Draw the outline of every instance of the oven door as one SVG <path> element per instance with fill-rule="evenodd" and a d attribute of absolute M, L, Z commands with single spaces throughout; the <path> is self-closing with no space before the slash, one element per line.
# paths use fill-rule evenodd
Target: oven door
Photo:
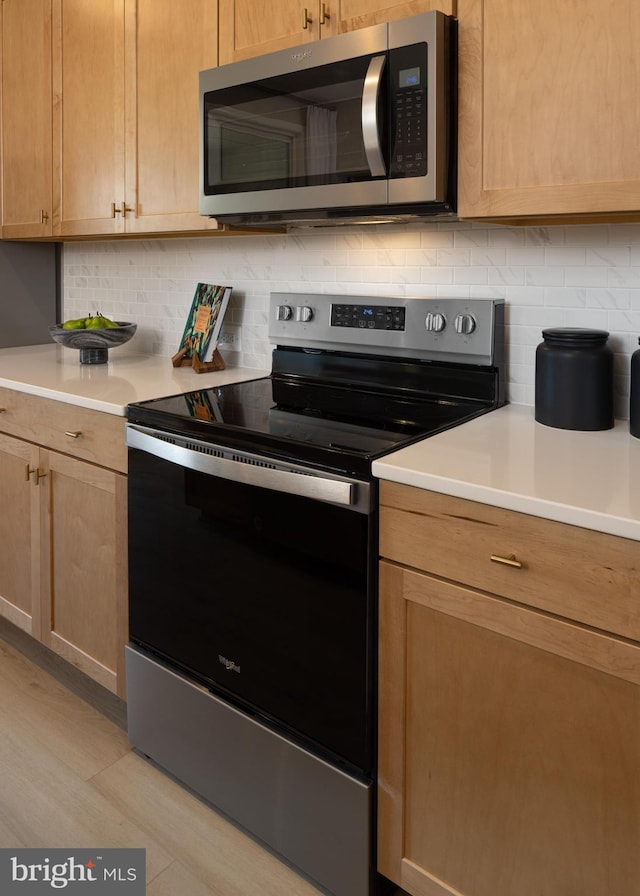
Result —
<path fill-rule="evenodd" d="M 327 759 L 370 775 L 373 761 L 375 654 L 375 556 L 374 484 L 320 475 L 294 465 L 287 469 L 264 458 L 241 453 L 202 441 L 128 424 L 129 492 L 130 640 L 223 698 Z"/>

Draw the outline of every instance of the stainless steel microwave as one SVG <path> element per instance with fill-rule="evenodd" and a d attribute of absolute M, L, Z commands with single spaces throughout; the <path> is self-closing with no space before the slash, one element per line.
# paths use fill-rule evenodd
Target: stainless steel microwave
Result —
<path fill-rule="evenodd" d="M 227 223 L 258 226 L 281 223 L 321 224 L 396 220 L 436 214 L 455 215 L 455 171 L 457 55 L 455 20 L 436 10 L 205 71 L 200 73 L 200 213 Z"/>

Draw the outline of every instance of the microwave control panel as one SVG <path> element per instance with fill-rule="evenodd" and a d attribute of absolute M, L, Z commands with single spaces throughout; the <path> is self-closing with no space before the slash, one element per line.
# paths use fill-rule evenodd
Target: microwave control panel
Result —
<path fill-rule="evenodd" d="M 390 176 L 395 177 L 425 176 L 427 171 L 427 45 L 423 43 L 391 50 L 389 54 L 389 81 L 391 88 L 391 143 Z"/>

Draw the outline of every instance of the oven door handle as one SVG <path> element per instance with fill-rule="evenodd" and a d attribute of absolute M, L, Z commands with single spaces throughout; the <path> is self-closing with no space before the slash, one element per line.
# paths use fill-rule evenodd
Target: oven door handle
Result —
<path fill-rule="evenodd" d="M 129 447 L 136 448 L 183 467 L 202 473 L 241 483 L 295 495 L 323 502 L 350 506 L 356 503 L 358 485 L 354 482 L 317 476 L 312 473 L 303 473 L 266 467 L 264 459 L 256 458 L 254 463 L 248 458 L 246 462 L 224 458 L 201 452 L 165 440 L 164 433 L 128 423 L 126 430 L 126 443 Z M 219 446 L 205 445 L 209 452 Z M 239 458 L 242 452 L 234 452 Z"/>

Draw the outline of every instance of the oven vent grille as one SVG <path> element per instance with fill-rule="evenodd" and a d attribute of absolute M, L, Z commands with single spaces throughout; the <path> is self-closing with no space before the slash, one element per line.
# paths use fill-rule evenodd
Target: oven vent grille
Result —
<path fill-rule="evenodd" d="M 194 443 L 185 441 L 183 444 L 185 448 L 194 451 L 211 456 L 222 458 L 226 456 L 224 451 L 211 446 L 205 445 L 201 443 Z"/>
<path fill-rule="evenodd" d="M 152 436 L 161 441 L 198 453 L 251 466 L 278 471 L 284 471 L 302 476 L 314 478 L 317 474 L 313 471 L 298 467 L 292 464 L 282 463 L 257 455 L 236 453 L 236 452 L 223 446 L 196 441 L 155 430 Z"/>
<path fill-rule="evenodd" d="M 274 463 L 253 457 L 249 457 L 241 455 L 233 454 L 230 458 L 236 462 L 243 463 L 253 466 L 275 470 L 278 469 L 278 465 Z"/>

